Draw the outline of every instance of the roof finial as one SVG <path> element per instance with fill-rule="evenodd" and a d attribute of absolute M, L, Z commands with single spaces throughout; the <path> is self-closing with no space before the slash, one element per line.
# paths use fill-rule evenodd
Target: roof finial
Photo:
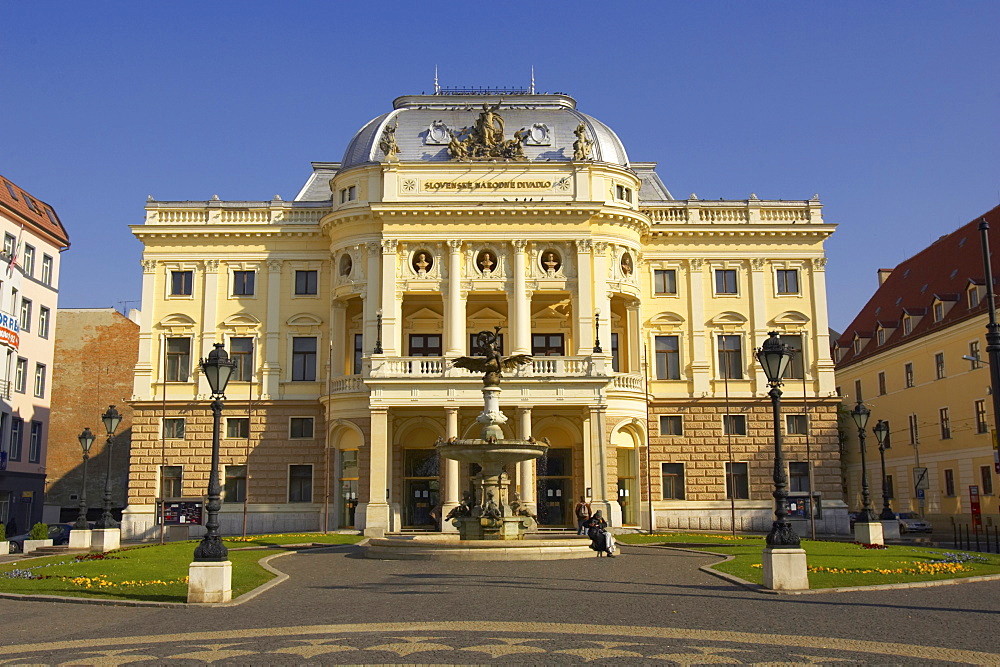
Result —
<path fill-rule="evenodd" d="M 535 95 L 535 82 L 534 69 L 532 64 L 531 69 L 531 81 L 529 89 L 529 94 Z"/>
<path fill-rule="evenodd" d="M 435 94 L 440 94 L 440 89 L 438 77 L 438 67 L 436 64 L 435 68 L 434 83 L 434 90 Z"/>

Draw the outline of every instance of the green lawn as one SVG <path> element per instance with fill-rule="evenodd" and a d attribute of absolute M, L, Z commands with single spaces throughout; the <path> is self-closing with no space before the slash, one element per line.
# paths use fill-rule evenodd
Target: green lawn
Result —
<path fill-rule="evenodd" d="M 73 554 L 22 560 L 0 565 L 0 592 L 176 602 L 186 602 L 188 569 L 197 541 L 186 541 L 128 547 L 106 554 L 103 559 L 77 561 Z M 329 544 L 353 544 L 364 538 L 356 535 L 299 533 L 284 535 L 268 535 L 224 539 L 233 565 L 233 598 L 242 595 L 274 577 L 258 564 L 259 560 L 273 554 L 275 550 L 252 547 L 316 543 Z M 44 578 L 10 578 L 10 574 Z"/>
<path fill-rule="evenodd" d="M 869 549 L 859 544 L 840 542 L 803 540 L 801 544 L 807 554 L 810 589 L 901 583 L 1000 574 L 1000 555 L 904 545 L 890 545 L 883 549 Z M 617 538 L 625 544 L 680 546 L 726 555 L 734 556 L 733 560 L 712 566 L 716 570 L 759 584 L 763 584 L 762 553 L 765 544 L 763 536 L 735 536 L 715 534 L 670 533 L 649 535 L 622 535 Z"/>

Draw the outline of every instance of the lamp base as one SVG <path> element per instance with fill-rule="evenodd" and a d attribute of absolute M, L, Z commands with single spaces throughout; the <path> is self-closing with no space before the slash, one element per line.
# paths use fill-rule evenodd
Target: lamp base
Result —
<path fill-rule="evenodd" d="M 219 562 L 192 562 L 189 566 L 189 583 L 187 603 L 216 603 L 229 602 L 232 598 L 232 562 L 227 560 Z"/>
<path fill-rule="evenodd" d="M 771 590 L 798 590 L 809 589 L 807 562 L 805 550 L 800 548 L 764 548 L 762 560 L 764 587 Z"/>
<path fill-rule="evenodd" d="M 120 528 L 112 528 L 110 529 L 93 529 L 91 537 L 91 550 L 103 552 L 111 551 L 120 548 Z"/>
<path fill-rule="evenodd" d="M 872 522 L 856 522 L 854 528 L 854 535 L 855 541 L 865 544 L 873 544 L 884 545 L 883 527 L 881 522 L 876 521 Z"/>

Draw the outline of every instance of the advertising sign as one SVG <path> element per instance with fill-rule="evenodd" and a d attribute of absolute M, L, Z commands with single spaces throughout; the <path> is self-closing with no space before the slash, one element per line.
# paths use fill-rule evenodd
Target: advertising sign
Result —
<path fill-rule="evenodd" d="M 164 523 L 168 525 L 201 525 L 202 521 L 202 512 L 204 503 L 200 501 L 170 500 L 164 500 L 163 515 Z"/>
<path fill-rule="evenodd" d="M 12 316 L 4 313 L 0 313 L 0 345 L 4 345 L 15 350 L 19 348 L 19 322 Z"/>
<path fill-rule="evenodd" d="M 981 511 L 979 489 L 978 485 L 969 485 L 970 504 L 973 523 L 973 527 L 977 529 L 982 526 Z"/>

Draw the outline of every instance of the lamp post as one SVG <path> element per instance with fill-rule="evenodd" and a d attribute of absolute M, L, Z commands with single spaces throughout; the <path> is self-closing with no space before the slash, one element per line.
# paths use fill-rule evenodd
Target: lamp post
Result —
<path fill-rule="evenodd" d="M 89 451 L 93 443 L 96 438 L 88 427 L 77 437 L 79 441 L 82 449 L 83 467 L 83 480 L 81 489 L 79 506 L 80 510 L 79 515 L 73 527 L 79 530 L 87 530 L 90 528 L 87 518 L 86 485 L 87 481 L 87 469 L 89 457 Z"/>
<path fill-rule="evenodd" d="M 986 339 L 987 344 L 986 349 L 990 370 L 991 389 L 993 406 L 995 432 L 1000 434 L 1000 326 L 997 322 L 995 310 L 995 302 L 988 236 L 989 224 L 984 217 L 979 224 L 981 236 L 986 288 L 986 306 L 988 314 L 988 319 Z"/>
<path fill-rule="evenodd" d="M 881 463 L 883 507 L 879 516 L 879 520 L 894 520 L 895 516 L 890 507 L 889 498 L 888 480 L 886 475 L 885 458 L 885 440 L 889 432 L 888 424 L 884 420 L 879 420 L 873 430 L 877 440 Z"/>
<path fill-rule="evenodd" d="M 863 508 L 855 523 L 871 523 L 877 521 L 871 502 L 867 477 L 866 458 L 866 426 L 870 416 L 870 410 L 859 400 L 851 414 L 858 429 L 859 444 L 861 457 L 862 478 L 861 476 Z"/>
<path fill-rule="evenodd" d="M 377 332 L 375 346 L 373 352 L 375 354 L 383 354 L 382 339 L 382 308 L 377 308 L 376 315 L 377 320 L 376 324 L 377 328 Z"/>
<path fill-rule="evenodd" d="M 111 514 L 112 494 L 111 486 L 113 450 L 113 439 L 115 431 L 122 420 L 122 416 L 118 412 L 113 404 L 101 417 L 107 433 L 107 438 L 105 452 L 107 456 L 107 465 L 106 480 L 103 498 L 103 514 L 95 524 L 96 529 L 114 529 L 120 527 Z"/>
<path fill-rule="evenodd" d="M 787 477 L 784 467 L 781 438 L 780 416 L 781 380 L 791 356 L 790 348 L 780 342 L 779 333 L 771 331 L 768 338 L 757 352 L 756 356 L 764 371 L 771 389 L 769 393 L 772 403 L 774 438 L 774 463 L 773 476 L 774 490 L 772 494 L 775 500 L 775 520 L 769 533 L 766 538 L 766 543 L 769 548 L 787 549 L 797 549 L 801 546 L 799 538 L 787 520 Z"/>
<path fill-rule="evenodd" d="M 222 343 L 214 343 L 214 349 L 209 354 L 207 359 L 202 359 L 201 367 L 209 384 L 213 401 L 211 405 L 213 417 L 213 432 L 211 462 L 208 491 L 206 534 L 194 551 L 194 562 L 227 561 L 228 551 L 222 542 L 218 530 L 219 526 L 218 515 L 221 505 L 221 487 L 218 473 L 220 453 L 220 436 L 224 391 L 236 367 L 236 361 L 229 359 Z"/>
<path fill-rule="evenodd" d="M 593 353 L 603 353 L 600 343 L 599 338 L 599 322 L 600 310 L 599 308 L 595 310 L 595 344 L 593 348 Z"/>

